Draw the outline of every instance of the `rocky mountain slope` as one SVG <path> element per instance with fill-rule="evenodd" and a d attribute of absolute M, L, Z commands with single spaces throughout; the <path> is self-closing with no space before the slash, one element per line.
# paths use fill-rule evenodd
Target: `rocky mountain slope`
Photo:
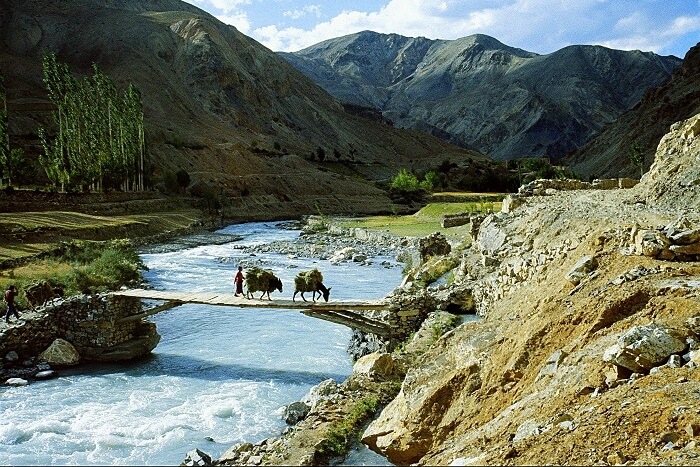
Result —
<path fill-rule="evenodd" d="M 657 148 L 655 164 L 636 187 L 629 189 L 565 191 L 574 184 L 540 181 L 521 190 L 519 206 L 485 218 L 470 249 L 457 253 L 462 259 L 447 290 L 453 295 L 472 296 L 482 321 L 466 323 L 443 335 L 408 371 L 398 395 L 364 433 L 363 441 L 398 464 L 441 465 L 589 464 L 602 465 L 696 465 L 700 456 L 700 401 L 696 395 L 700 377 L 700 233 L 700 174 L 696 165 L 700 149 L 700 115 L 672 126 Z M 427 293 L 408 284 L 406 295 Z"/>
<path fill-rule="evenodd" d="M 381 34 L 366 31 L 326 41 L 297 52 L 280 54 L 292 64 L 341 101 L 378 109 L 397 126 L 425 131 L 467 148 L 472 148 L 500 160 L 524 157 L 549 157 L 556 159 L 587 142 L 607 124 L 638 102 L 647 88 L 661 85 L 681 62 L 676 56 L 663 57 L 649 52 L 613 50 L 598 46 L 571 46 L 547 55 L 540 55 L 504 45 L 490 36 L 476 35 L 450 41 Z"/>
<path fill-rule="evenodd" d="M 396 173 L 400 167 L 427 168 L 447 158 L 477 168 L 486 163 L 483 157 L 417 132 L 402 131 L 346 113 L 341 104 L 271 51 L 201 10 L 179 0 L 84 0 L 73 2 L 48 2 L 32 0 L 0 0 L 0 61 L 6 80 L 13 143 L 23 145 L 35 159 L 39 151 L 36 135 L 38 125 L 50 122 L 50 108 L 42 82 L 41 59 L 44 52 L 53 51 L 77 73 L 90 73 L 93 62 L 119 83 L 133 82 L 143 92 L 148 146 L 152 162 L 152 178 L 156 182 L 165 170 L 186 169 L 195 179 L 213 183 L 231 196 L 234 210 L 272 216 L 287 216 L 307 212 L 369 212 L 390 209 L 387 196 L 359 178 L 385 178 Z M 328 159 L 323 165 L 308 160 L 322 148 Z"/>
<path fill-rule="evenodd" d="M 645 160 L 644 168 L 646 172 L 654 159 L 654 152 L 661 138 L 672 123 L 689 118 L 700 111 L 700 43 L 688 51 L 681 67 L 675 70 L 670 81 L 658 88 L 648 90 L 640 102 L 614 122 L 604 128 L 596 138 L 574 152 L 567 160 L 575 171 L 585 176 L 603 177 L 618 176 L 630 176 L 639 177 L 640 173 L 639 168 L 630 163 L 628 156 L 631 147 L 636 144 L 640 145 L 643 151 Z"/>

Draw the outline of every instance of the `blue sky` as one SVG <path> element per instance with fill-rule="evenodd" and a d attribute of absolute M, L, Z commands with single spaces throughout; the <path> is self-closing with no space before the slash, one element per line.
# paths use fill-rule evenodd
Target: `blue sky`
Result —
<path fill-rule="evenodd" d="M 414 37 L 421 36 L 433 39 L 453 39 L 477 33 L 490 35 L 508 45 L 543 54 L 574 44 L 597 44 L 619 49 L 651 51 L 664 55 L 672 54 L 682 58 L 690 47 L 700 42 L 700 0 L 405 0 L 187 0 L 275 51 L 295 51 L 327 39 L 366 30 Z"/>

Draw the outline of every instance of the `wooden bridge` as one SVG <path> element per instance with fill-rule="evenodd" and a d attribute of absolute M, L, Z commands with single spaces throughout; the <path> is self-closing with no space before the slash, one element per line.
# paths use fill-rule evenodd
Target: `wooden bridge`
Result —
<path fill-rule="evenodd" d="M 299 300 L 277 299 L 268 300 L 258 299 L 249 299 L 229 293 L 164 291 L 145 289 L 132 289 L 113 292 L 112 295 L 165 301 L 165 304 L 149 309 L 142 313 L 122 319 L 122 321 L 138 320 L 175 307 L 189 303 L 242 308 L 295 309 L 308 316 L 317 318 L 343 325 L 388 338 L 392 337 L 392 329 L 387 323 L 364 316 L 362 311 L 381 310 L 389 310 L 389 302 L 384 299 L 369 301 L 343 301 L 315 302 Z"/>

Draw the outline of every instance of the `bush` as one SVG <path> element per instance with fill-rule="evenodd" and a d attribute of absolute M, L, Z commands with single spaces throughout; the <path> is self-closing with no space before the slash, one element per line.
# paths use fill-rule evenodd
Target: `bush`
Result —
<path fill-rule="evenodd" d="M 365 397 L 357 403 L 343 420 L 331 424 L 327 432 L 324 442 L 324 453 L 337 456 L 343 455 L 347 453 L 351 444 L 354 442 L 359 434 L 364 423 L 376 412 L 380 405 L 379 399 L 374 397 Z"/>
<path fill-rule="evenodd" d="M 175 174 L 177 186 L 180 191 L 185 189 L 189 186 L 191 182 L 191 178 L 188 172 L 183 169 L 179 169 Z"/>
<path fill-rule="evenodd" d="M 147 269 L 139 257 L 126 241 L 120 240 L 106 242 L 82 242 L 76 241 L 63 244 L 56 255 L 56 259 L 70 264 L 73 269 L 67 274 L 49 281 L 54 285 L 62 286 L 69 293 L 79 292 L 86 293 L 96 290 L 113 290 L 125 285 L 136 283 L 142 278 L 142 270 Z"/>

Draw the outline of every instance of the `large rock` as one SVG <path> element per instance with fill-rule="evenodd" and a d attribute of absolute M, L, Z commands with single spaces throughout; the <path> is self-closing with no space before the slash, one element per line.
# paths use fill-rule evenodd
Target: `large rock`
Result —
<path fill-rule="evenodd" d="M 444 438 L 449 436 L 457 423 L 465 416 L 460 410 L 481 386 L 480 367 L 474 362 L 442 361 L 439 356 L 430 369 L 411 370 L 407 375 L 398 396 L 382 411 L 379 418 L 372 422 L 363 434 L 362 441 L 376 452 L 388 457 L 390 461 L 403 465 L 416 462 Z"/>
<path fill-rule="evenodd" d="M 29 384 L 28 381 L 22 378 L 14 377 L 16 378 L 8 378 L 4 385 L 16 387 L 26 386 Z"/>
<path fill-rule="evenodd" d="M 566 275 L 566 279 L 572 283 L 572 284 L 577 285 L 591 272 L 596 269 L 598 265 L 597 261 L 594 257 L 590 256 L 584 256 L 576 263 Z"/>
<path fill-rule="evenodd" d="M 327 379 L 312 387 L 302 401 L 310 406 L 312 411 L 313 411 L 317 404 L 322 401 L 329 399 L 339 391 L 339 387 L 336 381 L 332 379 Z"/>
<path fill-rule="evenodd" d="M 310 406 L 303 402 L 294 402 L 285 408 L 284 415 L 284 419 L 286 423 L 290 425 L 294 425 L 298 423 L 305 418 L 308 414 L 311 408 Z"/>
<path fill-rule="evenodd" d="M 210 456 L 204 452 L 198 449 L 193 450 L 188 452 L 184 460 L 180 465 L 183 466 L 209 466 L 213 465 L 212 460 Z"/>
<path fill-rule="evenodd" d="M 650 257 L 655 257 L 670 245 L 670 241 L 668 239 L 662 232 L 654 230 L 638 230 L 634 237 L 634 247 L 637 254 Z"/>
<path fill-rule="evenodd" d="M 485 219 L 481 224 L 477 235 L 476 242 L 481 252 L 488 256 L 492 255 L 499 250 L 504 244 L 507 238 L 506 234 L 499 224 L 499 220 L 495 214 L 492 214 Z"/>
<path fill-rule="evenodd" d="M 633 327 L 619 337 L 617 344 L 607 349 L 604 354 L 604 360 L 621 366 L 638 373 L 646 373 L 652 368 L 665 363 L 671 355 L 684 351 L 687 345 L 684 336 L 680 331 L 662 326 L 655 323 L 651 323 L 646 325 Z"/>
<path fill-rule="evenodd" d="M 68 341 L 58 338 L 48 348 L 39 355 L 38 361 L 49 363 L 50 365 L 63 366 L 69 366 L 78 364 L 80 360 L 80 355 L 73 345 Z"/>
<path fill-rule="evenodd" d="M 419 249 L 421 261 L 426 262 L 431 256 L 441 256 L 448 255 L 451 251 L 451 247 L 444 236 L 440 232 L 436 232 L 428 236 L 420 239 L 419 244 Z"/>
<path fill-rule="evenodd" d="M 353 373 L 358 374 L 363 374 L 373 378 L 383 379 L 392 375 L 394 370 L 394 362 L 391 354 L 385 353 L 373 353 L 362 357 L 354 364 Z"/>

